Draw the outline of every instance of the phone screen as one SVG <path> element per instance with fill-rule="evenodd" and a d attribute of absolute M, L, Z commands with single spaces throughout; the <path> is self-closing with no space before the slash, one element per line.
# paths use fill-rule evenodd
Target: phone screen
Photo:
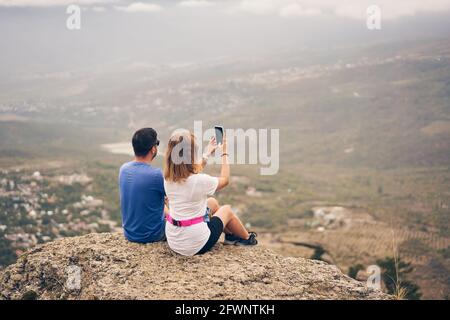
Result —
<path fill-rule="evenodd" d="M 223 142 L 223 127 L 219 126 L 215 126 L 215 133 L 216 143 L 218 144 L 222 144 Z"/>

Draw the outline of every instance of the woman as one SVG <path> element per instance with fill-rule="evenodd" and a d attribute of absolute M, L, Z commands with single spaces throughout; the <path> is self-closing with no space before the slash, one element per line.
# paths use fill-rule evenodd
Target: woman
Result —
<path fill-rule="evenodd" d="M 229 205 L 219 206 L 217 200 L 208 197 L 227 186 L 229 182 L 230 172 L 228 161 L 227 145 L 225 136 L 222 145 L 218 147 L 213 137 L 209 143 L 206 155 L 201 159 L 197 156 L 198 146 L 192 133 L 186 130 L 174 132 L 169 141 L 165 157 L 164 184 L 169 204 L 169 214 L 167 215 L 166 232 L 167 241 L 172 250 L 182 255 L 190 256 L 207 252 L 215 245 L 223 231 L 225 231 L 225 243 L 240 245 L 257 245 L 256 233 L 249 233 L 235 214 Z M 222 166 L 220 177 L 214 177 L 201 173 L 207 162 L 207 158 L 217 150 L 221 149 Z"/>

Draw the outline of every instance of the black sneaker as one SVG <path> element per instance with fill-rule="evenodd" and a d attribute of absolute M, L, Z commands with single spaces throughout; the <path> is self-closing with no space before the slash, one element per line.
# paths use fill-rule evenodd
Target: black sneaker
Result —
<path fill-rule="evenodd" d="M 225 234 L 224 246 L 225 245 L 235 245 L 241 238 L 238 237 L 232 234 Z"/>
<path fill-rule="evenodd" d="M 239 239 L 235 244 L 235 245 L 242 246 L 248 246 L 257 245 L 258 242 L 256 238 L 257 236 L 258 235 L 254 232 L 250 232 L 249 235 L 250 235 L 248 239 L 247 240 L 240 238 Z"/>

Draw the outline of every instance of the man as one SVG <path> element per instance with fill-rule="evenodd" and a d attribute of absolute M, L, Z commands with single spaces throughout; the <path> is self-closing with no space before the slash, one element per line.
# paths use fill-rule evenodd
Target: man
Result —
<path fill-rule="evenodd" d="M 158 151 L 159 141 L 155 130 L 151 128 L 144 128 L 137 131 L 133 136 L 132 141 L 135 157 L 134 161 L 123 164 L 120 169 L 119 178 L 120 198 L 122 217 L 122 224 L 125 236 L 129 241 L 141 243 L 146 243 L 160 241 L 165 239 L 165 227 L 164 206 L 165 196 L 163 175 L 161 170 L 152 166 L 151 163 L 156 156 Z"/>

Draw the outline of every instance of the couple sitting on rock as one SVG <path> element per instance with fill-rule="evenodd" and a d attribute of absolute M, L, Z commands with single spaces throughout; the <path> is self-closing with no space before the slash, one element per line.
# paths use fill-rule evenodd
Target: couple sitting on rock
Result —
<path fill-rule="evenodd" d="M 193 134 L 186 130 L 176 130 L 169 140 L 165 156 L 164 176 L 161 170 L 152 166 L 151 162 L 157 155 L 159 143 L 156 131 L 151 128 L 145 128 L 137 131 L 132 138 L 132 143 L 135 155 L 135 160 L 124 164 L 120 169 L 119 177 L 120 197 L 124 235 L 131 242 L 148 243 L 166 240 L 172 250 L 182 255 L 191 256 L 209 251 L 217 243 L 223 231 L 225 235 L 224 244 L 245 245 L 257 245 L 256 233 L 248 232 L 229 205 L 220 206 L 217 200 L 211 197 L 215 192 L 224 188 L 228 185 L 230 176 L 226 137 L 224 137 L 222 144 L 218 145 L 212 137 L 206 152 L 201 159 L 197 156 L 198 146 Z M 219 177 L 215 177 L 202 173 L 209 157 L 219 151 L 222 161 L 221 173 Z"/>

